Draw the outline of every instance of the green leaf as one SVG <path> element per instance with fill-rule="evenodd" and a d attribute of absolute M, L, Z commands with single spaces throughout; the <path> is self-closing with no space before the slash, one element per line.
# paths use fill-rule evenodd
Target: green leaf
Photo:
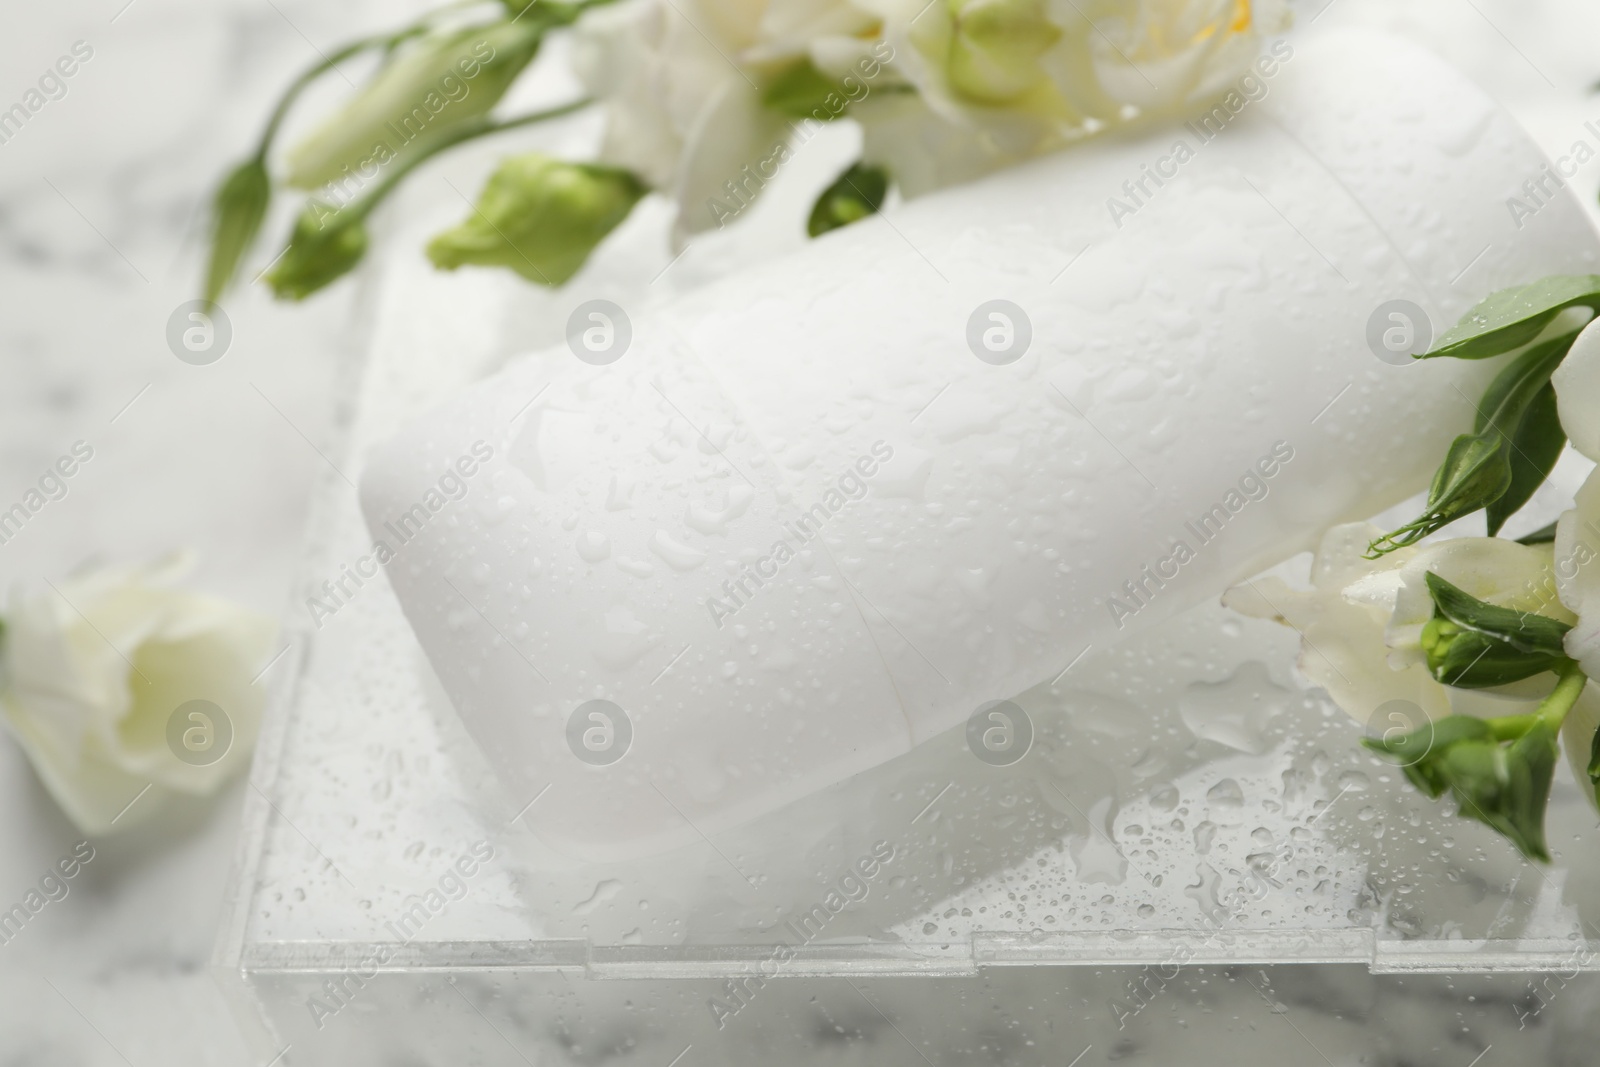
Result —
<path fill-rule="evenodd" d="M 1364 739 L 1365 747 L 1401 762 L 1408 780 L 1433 800 L 1450 791 L 1457 802 L 1459 815 L 1484 823 L 1499 832 L 1529 858 L 1548 862 L 1549 857 L 1543 833 L 1543 822 L 1559 750 L 1554 729 L 1537 716 L 1520 717 L 1517 736 L 1507 745 L 1495 734 L 1494 722 L 1456 714 L 1390 742 Z"/>
<path fill-rule="evenodd" d="M 1553 521 L 1547 525 L 1516 539 L 1517 543 L 1525 545 L 1534 545 L 1554 542 L 1559 521 Z"/>
<path fill-rule="evenodd" d="M 265 279 L 279 299 L 301 300 L 324 287 L 354 268 L 364 255 L 368 244 L 363 214 L 355 208 L 337 210 L 320 201 L 310 200 L 296 221 L 287 247 Z"/>
<path fill-rule="evenodd" d="M 1550 858 L 1545 840 L 1543 824 L 1559 750 L 1555 732 L 1543 721 L 1535 723 L 1524 735 L 1505 749 L 1491 745 L 1487 760 L 1476 748 L 1477 742 L 1462 747 L 1461 759 L 1450 765 L 1451 786 L 1462 816 L 1480 821 L 1501 833 L 1528 858 L 1548 862 Z"/>
<path fill-rule="evenodd" d="M 1488 536 L 1496 536 L 1505 521 L 1523 507 L 1548 477 L 1564 448 L 1567 438 L 1559 420 L 1554 384 L 1548 382 L 1535 396 L 1509 441 L 1509 461 L 1512 475 L 1511 484 L 1500 498 L 1488 505 L 1486 511 Z"/>
<path fill-rule="evenodd" d="M 1376 559 L 1390 551 L 1413 544 L 1454 521 L 1483 508 L 1503 495 L 1511 485 L 1512 473 L 1503 437 L 1494 431 L 1483 435 L 1460 435 L 1452 443 L 1431 484 L 1423 516 L 1372 541 L 1365 555 L 1366 559 Z"/>
<path fill-rule="evenodd" d="M 490 177 L 471 214 L 456 227 L 431 239 L 426 252 L 437 268 L 451 271 L 465 264 L 508 267 L 533 282 L 556 287 L 576 273 L 599 242 L 625 219 L 647 188 L 629 172 L 610 167 L 564 162 L 536 152 L 505 159 Z"/>
<path fill-rule="evenodd" d="M 1487 387 L 1477 408 L 1474 426 L 1475 434 L 1496 427 L 1509 434 L 1515 430 L 1530 405 L 1564 359 L 1580 331 L 1573 331 L 1531 346 L 1517 355 L 1505 365 Z"/>
<path fill-rule="evenodd" d="M 1523 653 L 1553 656 L 1566 660 L 1563 639 L 1572 625 L 1534 612 L 1524 612 L 1487 603 L 1472 596 L 1435 573 L 1427 572 L 1425 580 L 1439 616 L 1466 630 L 1494 638 Z"/>
<path fill-rule="evenodd" d="M 257 157 L 242 163 L 232 171 L 217 189 L 212 206 L 210 251 L 203 299 L 214 304 L 235 277 L 239 265 L 254 244 L 270 202 L 271 182 L 261 158 Z"/>
<path fill-rule="evenodd" d="M 1408 779 L 1431 798 L 1437 798 L 1449 788 L 1449 783 L 1440 776 L 1437 761 L 1428 759 L 1434 752 L 1440 752 L 1462 741 L 1488 739 L 1493 735 L 1487 721 L 1470 716 L 1453 715 L 1445 717 L 1403 734 L 1387 734 L 1382 738 L 1363 738 L 1362 744 L 1374 752 L 1392 757 L 1402 765 Z"/>
<path fill-rule="evenodd" d="M 840 81 L 821 72 L 809 58 L 804 58 L 783 70 L 769 84 L 762 94 L 762 106 L 792 118 L 813 118 L 822 121 L 830 121 L 843 115 L 847 109 L 849 100 Z M 828 106 L 829 96 L 835 97 L 840 103 L 837 110 Z"/>
<path fill-rule="evenodd" d="M 1600 788 L 1600 730 L 1597 730 L 1591 744 L 1590 760 L 1587 769 L 1587 774 L 1592 784 Z"/>
<path fill-rule="evenodd" d="M 1573 332 L 1530 347 L 1507 364 L 1489 385 L 1478 408 L 1474 433 L 1458 436 L 1452 443 L 1431 484 L 1423 516 L 1371 542 L 1365 557 L 1375 559 L 1387 552 L 1414 543 L 1462 517 L 1489 507 L 1510 494 L 1515 483 L 1519 492 L 1532 493 L 1548 474 L 1537 471 L 1538 463 L 1529 461 L 1520 485 L 1512 463 L 1516 436 L 1578 334 Z M 1530 427 L 1529 432 L 1538 439 L 1530 442 L 1541 457 L 1547 444 L 1548 427 Z M 1503 522 L 1504 514 L 1490 519 Z"/>
<path fill-rule="evenodd" d="M 1503 835 L 1530 859 L 1549 861 L 1542 825 L 1559 752 L 1558 734 L 1563 721 L 1586 686 L 1588 680 L 1575 663 L 1568 661 L 1561 669 L 1557 685 L 1533 713 L 1482 720 L 1466 716 L 1449 716 L 1403 736 L 1363 740 L 1365 747 L 1402 763 L 1407 779 L 1433 799 L 1449 790 L 1457 800 L 1459 815 L 1482 822 Z M 1591 751 L 1590 780 L 1600 784 L 1600 737 L 1599 733 Z"/>
<path fill-rule="evenodd" d="M 1562 310 L 1576 305 L 1600 309 L 1600 275 L 1549 276 L 1528 285 L 1499 291 L 1484 299 L 1442 337 L 1434 349 L 1420 358 L 1450 357 L 1468 359 L 1488 358 L 1511 350 L 1533 340 Z"/>
<path fill-rule="evenodd" d="M 885 169 L 864 165 L 858 161 L 839 176 L 818 198 L 808 219 L 807 232 L 812 238 L 860 220 L 878 212 L 887 196 L 889 178 Z"/>

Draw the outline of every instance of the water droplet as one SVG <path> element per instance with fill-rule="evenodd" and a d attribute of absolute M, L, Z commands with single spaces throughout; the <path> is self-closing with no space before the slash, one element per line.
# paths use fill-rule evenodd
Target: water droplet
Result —
<path fill-rule="evenodd" d="M 1237 781 L 1231 778 L 1225 778 L 1214 785 L 1206 794 L 1207 801 L 1211 806 L 1219 808 L 1238 808 L 1243 806 L 1244 800 L 1243 790 Z"/>
<path fill-rule="evenodd" d="M 1370 787 L 1370 779 L 1368 775 L 1358 770 L 1348 770 L 1341 774 L 1336 781 L 1335 786 L 1336 792 L 1347 791 L 1354 793 L 1367 791 Z"/>
<path fill-rule="evenodd" d="M 1112 842 L 1113 830 L 1111 823 L 1115 815 L 1115 805 L 1112 797 L 1103 797 L 1088 808 L 1086 815 L 1099 831 L 1088 827 L 1068 840 L 1068 850 L 1075 864 L 1079 880 L 1087 883 L 1092 882 L 1120 884 L 1126 876 L 1127 862 Z"/>
<path fill-rule="evenodd" d="M 1196 874 L 1199 880 L 1196 884 L 1184 887 L 1183 893 L 1198 902 L 1203 914 L 1213 922 L 1220 922 L 1225 916 L 1225 911 L 1219 899 L 1218 890 L 1221 880 L 1219 872 L 1208 863 L 1201 862 L 1196 868 Z"/>
<path fill-rule="evenodd" d="M 640 560 L 619 555 L 615 561 L 618 569 L 632 576 L 639 578 L 648 578 L 654 574 L 654 566 L 648 560 Z"/>
<path fill-rule="evenodd" d="M 718 506 L 692 502 L 686 507 L 685 524 L 690 528 L 706 535 L 726 535 L 728 522 L 745 514 L 755 497 L 754 490 L 745 484 L 728 488 L 723 502 Z"/>
<path fill-rule="evenodd" d="M 614 898 L 620 891 L 622 887 L 621 881 L 614 879 L 606 879 L 598 882 L 590 897 L 575 905 L 572 910 L 575 915 L 587 915 L 593 912 L 601 905 Z"/>
<path fill-rule="evenodd" d="M 618 475 L 614 474 L 611 479 L 608 488 L 606 506 L 607 510 L 612 511 L 623 510 L 632 507 L 632 497 L 638 485 L 637 475 L 629 474 Z"/>
<path fill-rule="evenodd" d="M 687 571 L 699 566 L 706 560 L 706 553 L 683 544 L 670 537 L 663 531 L 658 530 L 651 539 L 650 548 L 676 570 Z"/>
<path fill-rule="evenodd" d="M 577 538 L 576 546 L 578 554 L 583 560 L 589 563 L 597 563 L 605 559 L 610 553 L 610 542 L 608 537 L 596 531 L 586 531 Z"/>
<path fill-rule="evenodd" d="M 1199 738 L 1218 742 L 1236 750 L 1255 755 L 1263 754 L 1270 747 L 1265 732 L 1273 718 L 1287 709 L 1290 694 L 1270 680 L 1265 665 L 1254 661 L 1242 664 L 1233 675 L 1218 683 L 1195 682 L 1188 686 L 1179 700 L 1180 713 L 1186 726 Z"/>

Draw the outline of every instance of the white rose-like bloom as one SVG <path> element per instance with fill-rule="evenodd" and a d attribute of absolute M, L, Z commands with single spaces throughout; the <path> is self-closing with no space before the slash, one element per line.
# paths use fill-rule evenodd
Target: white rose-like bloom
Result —
<path fill-rule="evenodd" d="M 1223 603 L 1245 615 L 1282 621 L 1303 635 L 1299 667 L 1308 680 L 1326 689 L 1336 704 L 1359 722 L 1367 725 L 1378 710 L 1394 699 L 1411 702 L 1428 720 L 1485 706 L 1483 699 L 1468 691 L 1450 689 L 1431 677 L 1420 642 L 1423 627 L 1435 612 L 1424 575 L 1433 572 L 1480 600 L 1517 610 L 1536 612 L 1569 624 L 1574 618 L 1557 597 L 1551 577 L 1550 545 L 1525 546 L 1503 538 L 1474 537 L 1450 539 L 1396 550 L 1373 561 L 1362 557 L 1369 543 L 1384 532 L 1368 523 L 1336 526 L 1325 534 L 1313 560 L 1311 590 L 1297 590 L 1275 577 L 1259 578 L 1228 590 Z M 1532 709 L 1548 681 L 1535 678 L 1495 692 L 1525 708 L 1498 702 L 1497 715 Z"/>
<path fill-rule="evenodd" d="M 853 112 L 865 130 L 865 159 L 888 168 L 905 196 L 919 195 L 1079 141 L 1111 126 L 1185 113 L 1251 78 L 1247 94 L 1253 99 L 1266 90 L 1266 81 L 1251 69 L 1267 38 L 1288 28 L 1289 11 L 1281 0 L 937 0 L 861 0 L 882 14 L 898 67 L 919 91 L 915 98 L 887 94 L 868 98 Z"/>
<path fill-rule="evenodd" d="M 677 203 L 676 242 L 727 221 L 710 203 L 753 196 L 782 160 L 793 121 L 762 106 L 763 94 L 775 77 L 804 58 L 831 78 L 854 74 L 847 113 L 863 127 L 863 161 L 886 168 L 903 196 L 918 196 L 1072 144 L 1111 126 L 1185 112 L 1254 76 L 1246 95 L 1257 99 L 1267 84 L 1250 70 L 1267 38 L 1288 26 L 1286 0 L 851 0 L 632 0 L 593 9 L 578 22 L 575 61 L 581 80 L 607 111 L 600 161 L 628 169 Z"/>
<path fill-rule="evenodd" d="M 171 583 L 189 566 L 182 558 L 145 567 L 103 568 L 81 573 L 37 591 L 13 592 L 4 619 L 3 652 L 0 657 L 0 710 L 49 792 L 83 833 L 93 836 L 123 829 L 153 814 L 168 795 L 210 793 L 247 763 L 259 726 L 265 692 L 251 681 L 272 655 L 277 626 L 270 620 L 219 599 L 174 588 Z M 219 723 L 180 716 L 178 735 L 189 729 L 190 758 L 180 760 L 168 738 L 177 709 L 195 700 L 211 702 L 226 719 Z M 221 754 L 195 747 L 232 735 Z"/>
<path fill-rule="evenodd" d="M 720 224 L 709 203 L 729 201 L 725 183 L 732 182 L 752 198 L 759 189 L 746 167 L 770 180 L 780 147 L 788 142 L 791 119 L 763 107 L 762 95 L 774 76 L 808 57 L 824 69 L 836 67 L 858 53 L 861 39 L 873 37 L 879 20 L 845 0 L 633 0 L 588 11 L 576 26 L 575 65 L 588 90 L 606 106 L 606 123 L 600 161 L 627 169 L 677 203 L 676 241 Z"/>
<path fill-rule="evenodd" d="M 1579 782 L 1585 781 L 1590 748 L 1600 721 L 1600 647 L 1600 540 L 1600 471 L 1592 472 L 1576 494 L 1574 507 L 1558 519 L 1553 562 L 1556 585 L 1562 601 L 1578 618 L 1565 640 L 1565 649 L 1592 681 L 1563 725 L 1563 744 Z M 1575 450 L 1590 460 L 1600 461 L 1600 320 L 1585 327 L 1552 377 L 1557 394 L 1560 422 Z"/>

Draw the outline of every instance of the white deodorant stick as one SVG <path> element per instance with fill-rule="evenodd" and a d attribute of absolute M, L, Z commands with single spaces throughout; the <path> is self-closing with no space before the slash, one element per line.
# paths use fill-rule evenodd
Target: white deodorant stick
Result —
<path fill-rule="evenodd" d="M 1539 149 L 1483 93 L 1431 55 L 1382 36 L 1334 34 L 1275 44 L 1209 114 L 1088 145 L 918 200 L 815 241 L 798 254 L 712 285 L 668 310 L 624 318 L 602 302 L 584 308 L 567 346 L 527 357 L 443 404 L 370 456 L 361 491 L 371 533 L 393 551 L 386 572 L 456 709 L 508 788 L 538 800 L 522 820 L 551 845 L 585 859 L 627 858 L 699 839 L 873 766 L 1060 672 L 1087 648 L 1105 646 L 1308 546 L 1331 524 L 1370 516 L 1423 488 L 1498 362 L 1410 359 L 1487 293 L 1549 274 L 1595 271 L 1596 237 L 1572 195 L 1547 181 L 1531 215 L 1523 185 L 1547 173 Z"/>

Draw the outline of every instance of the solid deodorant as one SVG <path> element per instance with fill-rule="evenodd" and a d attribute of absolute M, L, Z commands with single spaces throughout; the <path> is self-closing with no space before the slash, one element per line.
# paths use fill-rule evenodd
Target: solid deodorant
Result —
<path fill-rule="evenodd" d="M 1276 44 L 1228 98 L 1192 121 L 1084 146 L 924 198 L 821 238 L 797 254 L 717 283 L 663 312 L 636 315 L 621 358 L 596 366 L 565 346 L 521 359 L 429 413 L 371 456 L 361 491 L 371 532 L 395 548 L 386 573 L 456 709 L 508 788 L 538 800 L 522 820 L 551 845 L 584 858 L 625 858 L 696 840 L 892 758 L 996 701 L 1053 678 L 1081 654 L 1195 603 L 1308 546 L 1330 524 L 1370 516 L 1422 489 L 1495 364 L 1408 358 L 1489 292 L 1547 275 L 1596 270 L 1596 237 L 1574 198 L 1559 191 L 1530 216 L 1506 203 L 1545 163 L 1535 145 L 1483 93 L 1431 55 L 1383 36 L 1334 34 Z M 617 325 L 596 311 L 597 345 Z"/>

